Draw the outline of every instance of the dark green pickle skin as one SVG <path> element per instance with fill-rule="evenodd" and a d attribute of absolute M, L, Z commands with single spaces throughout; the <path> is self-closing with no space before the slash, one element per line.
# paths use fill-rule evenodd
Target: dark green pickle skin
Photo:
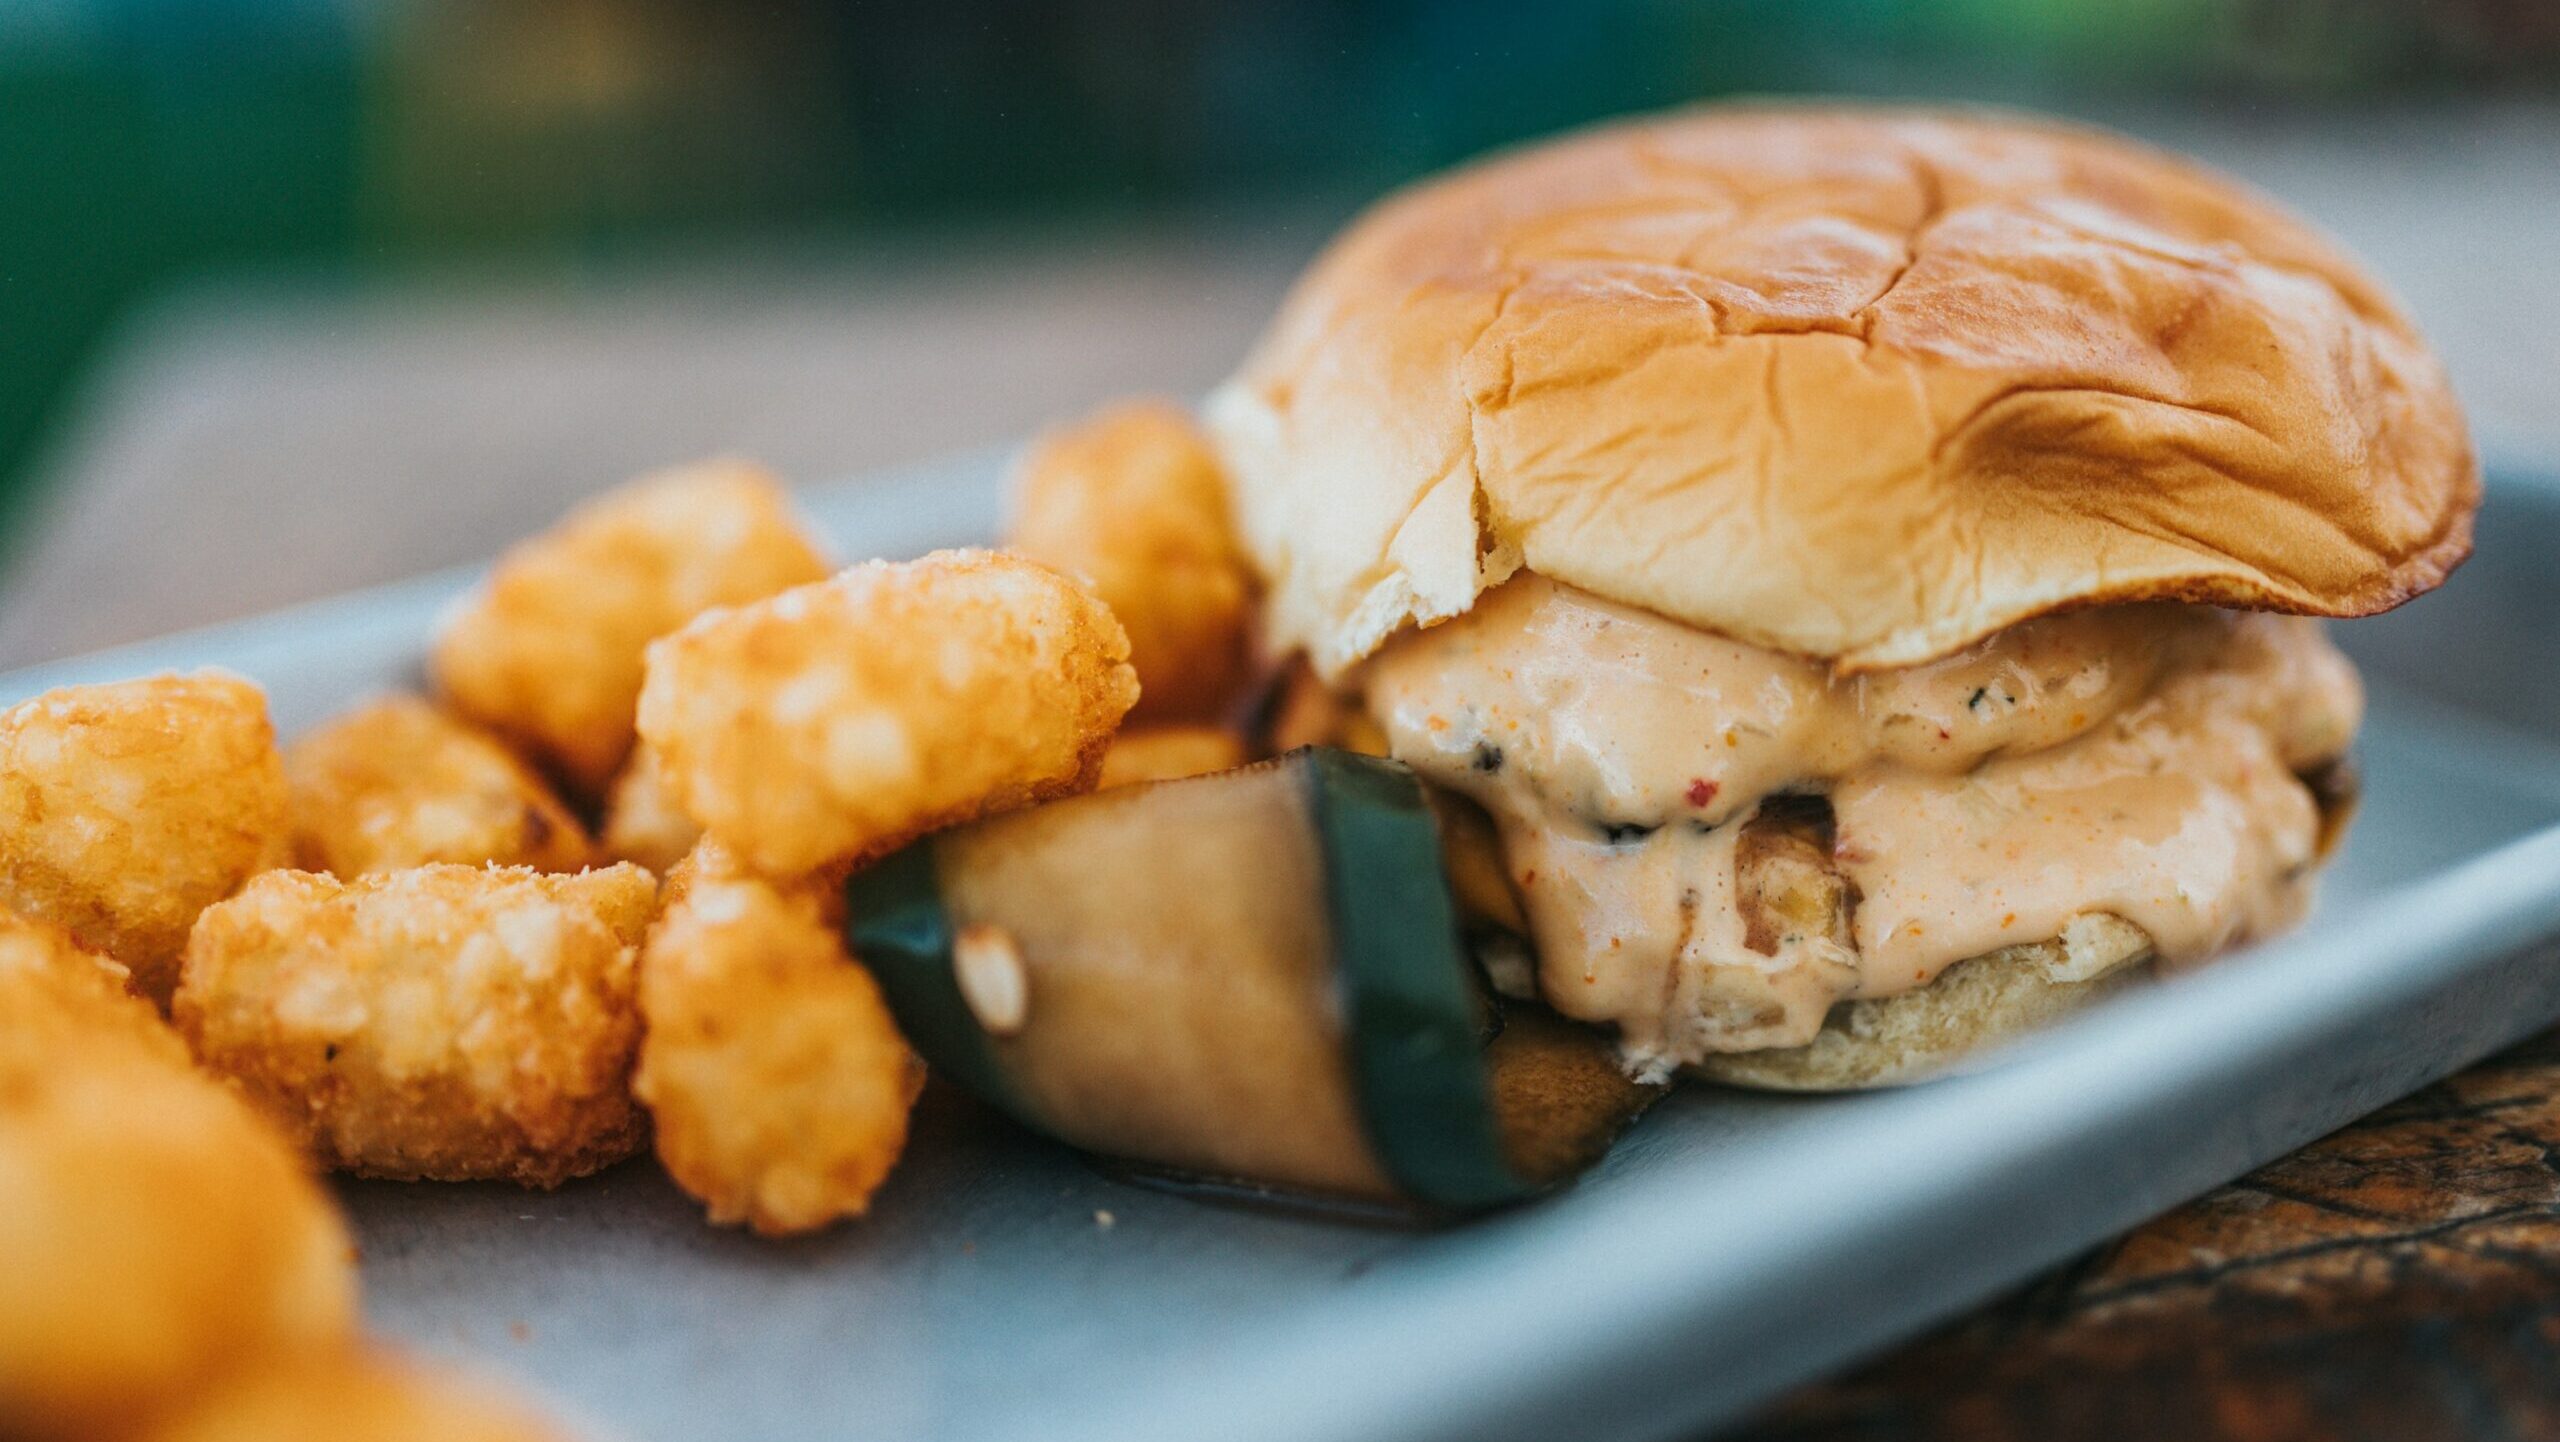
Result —
<path fill-rule="evenodd" d="M 1540 1190 L 1515 1174 L 1503 1155 L 1479 1039 L 1483 1005 L 1444 872 L 1438 828 L 1417 776 L 1399 763 L 1343 751 L 1302 752 L 1308 814 L 1318 834 L 1339 991 L 1365 1128 L 1385 1170 L 1406 1195 L 1428 1206 L 1470 1212 L 1522 1200 Z"/>

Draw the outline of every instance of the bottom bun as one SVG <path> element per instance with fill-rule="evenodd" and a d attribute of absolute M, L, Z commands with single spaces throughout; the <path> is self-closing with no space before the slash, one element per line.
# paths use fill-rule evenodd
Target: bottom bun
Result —
<path fill-rule="evenodd" d="M 1928 985 L 1896 996 L 1842 1002 L 1832 1008 L 1815 1040 L 1801 1047 L 1713 1055 L 1685 1069 L 1689 1075 L 1727 1085 L 1777 1091 L 1823 1092 L 1876 1088 L 1921 1081 L 1956 1068 L 1973 1054 L 2045 1026 L 2132 983 L 2148 972 L 2154 944 L 2143 930 L 2111 914 L 2091 913 L 2074 919 L 2059 938 L 2000 949 L 1956 963 Z"/>

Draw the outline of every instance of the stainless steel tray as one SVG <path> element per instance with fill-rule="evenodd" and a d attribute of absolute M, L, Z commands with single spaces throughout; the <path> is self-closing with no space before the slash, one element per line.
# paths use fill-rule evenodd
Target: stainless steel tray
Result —
<path fill-rule="evenodd" d="M 524 1377 L 608 1433 L 659 1438 L 1630 1438 L 1704 1429 L 1793 1382 L 1871 1350 L 2560 1017 L 2560 574 L 2560 483 L 2516 473 L 2495 482 L 2478 560 L 2445 591 L 2390 617 L 2340 628 L 2372 680 L 2367 805 L 2313 926 L 2292 939 L 2105 1007 L 1977 1075 L 1869 1098 L 1789 1099 L 1690 1089 L 1656 1110 L 1600 1169 L 1562 1197 L 1449 1231 L 1407 1232 L 1222 1207 L 1121 1185 L 939 1088 L 928 1093 L 910 1155 L 865 1223 L 779 1246 L 709 1229 L 645 1159 L 546 1196 L 493 1187 L 348 1185 L 378 1328 Z M 267 682 L 282 726 L 300 727 L 369 689 L 410 679 L 433 609 L 468 578 L 450 575 L 1 677 L 0 701 L 75 680 L 219 663 Z M 979 457 L 826 490 L 810 500 L 850 554 L 903 554 L 986 535 L 996 510 L 996 458 Z"/>

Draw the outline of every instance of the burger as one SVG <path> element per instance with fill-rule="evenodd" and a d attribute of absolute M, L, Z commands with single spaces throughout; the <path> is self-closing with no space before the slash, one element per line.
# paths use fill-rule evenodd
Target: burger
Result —
<path fill-rule="evenodd" d="M 2474 452 L 2440 366 L 2392 297 L 2332 242 L 2231 180 L 2113 135 L 2013 117 L 1917 110 L 1704 108 L 1595 130 L 1479 164 L 1391 198 L 1350 228 L 1313 267 L 1208 412 L 1275 653 L 1296 653 L 1355 733 L 1488 821 L 1487 885 L 1460 887 L 1473 909 L 1517 937 L 1497 983 L 1613 1031 L 1631 1072 L 1820 1091 L 1926 1076 L 2152 972 L 2190 966 L 2297 923 L 2346 818 L 2361 687 L 2317 619 L 2383 612 L 2437 586 L 2467 554 L 2479 487 Z"/>

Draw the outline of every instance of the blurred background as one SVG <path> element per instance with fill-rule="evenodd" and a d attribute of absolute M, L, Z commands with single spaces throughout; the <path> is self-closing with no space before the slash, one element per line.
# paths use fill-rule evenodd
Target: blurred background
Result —
<path fill-rule="evenodd" d="M 2487 437 L 2560 461 L 2560 5 L 2543 0 L 1589 0 L 1566 6 L 1503 0 L 947 0 L 909 5 L 803 0 L 0 0 L 0 665 L 61 654 L 482 556 L 585 492 L 657 462 L 741 450 L 810 483 L 1016 437 L 1039 422 L 1128 389 L 1198 392 L 1235 359 L 1297 265 L 1367 196 L 1488 147 L 1618 112 L 1750 91 L 1970 98 L 2070 111 L 2198 152 L 2275 191 L 2374 259 L 2441 343 Z"/>

